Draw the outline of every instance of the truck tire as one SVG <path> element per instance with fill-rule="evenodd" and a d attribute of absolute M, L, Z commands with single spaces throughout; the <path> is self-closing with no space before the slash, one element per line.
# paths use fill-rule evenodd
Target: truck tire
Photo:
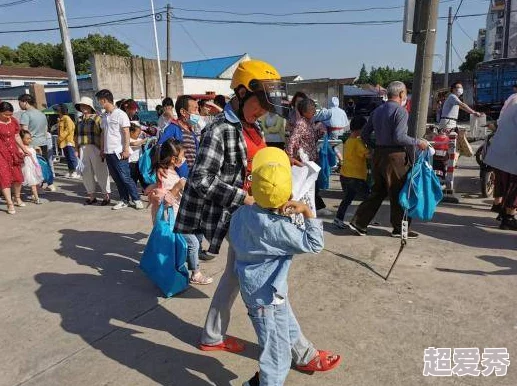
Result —
<path fill-rule="evenodd" d="M 483 199 L 484 198 L 492 197 L 494 193 L 495 185 L 495 173 L 493 168 L 485 168 L 481 170 L 480 175 L 481 191 Z"/>

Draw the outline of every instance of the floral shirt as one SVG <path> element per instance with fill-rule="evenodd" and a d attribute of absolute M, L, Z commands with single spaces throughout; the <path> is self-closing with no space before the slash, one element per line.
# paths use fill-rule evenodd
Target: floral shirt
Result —
<path fill-rule="evenodd" d="M 299 150 L 303 149 L 308 156 L 310 161 L 318 161 L 318 153 L 317 142 L 321 135 L 319 128 L 316 124 L 303 117 L 299 117 L 291 132 L 287 146 L 286 151 L 289 156 L 300 161 Z"/>

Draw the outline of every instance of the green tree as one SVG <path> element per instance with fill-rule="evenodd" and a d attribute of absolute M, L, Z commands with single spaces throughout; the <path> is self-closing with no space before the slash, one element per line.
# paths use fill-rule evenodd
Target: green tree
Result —
<path fill-rule="evenodd" d="M 465 61 L 459 66 L 459 70 L 463 72 L 473 72 L 475 69 L 477 64 L 481 62 L 483 62 L 484 56 L 484 49 L 475 48 L 471 50 L 470 50 L 465 57 Z"/>
<path fill-rule="evenodd" d="M 0 46 L 0 60 L 2 65 L 12 66 L 17 60 L 17 54 L 16 50 L 4 45 L 5 46 Z"/>
<path fill-rule="evenodd" d="M 121 42 L 111 35 L 89 34 L 86 38 L 72 39 L 72 47 L 74 55 L 76 70 L 79 74 L 89 73 L 91 64 L 89 60 L 90 56 L 95 53 L 101 53 L 109 55 L 124 56 L 131 56 L 131 53 L 127 44 Z"/>
<path fill-rule="evenodd" d="M 369 76 L 368 72 L 364 63 L 363 64 L 361 68 L 357 82 L 359 84 L 367 84 L 369 81 Z"/>

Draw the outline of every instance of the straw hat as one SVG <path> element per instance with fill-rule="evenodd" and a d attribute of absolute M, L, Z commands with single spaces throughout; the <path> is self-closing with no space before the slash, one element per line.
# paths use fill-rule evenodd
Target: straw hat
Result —
<path fill-rule="evenodd" d="M 80 99 L 79 103 L 75 104 L 75 108 L 77 111 L 81 111 L 80 109 L 80 105 L 84 105 L 89 107 L 91 108 L 93 112 L 95 112 L 95 108 L 93 104 L 93 100 L 91 98 L 84 96 Z"/>

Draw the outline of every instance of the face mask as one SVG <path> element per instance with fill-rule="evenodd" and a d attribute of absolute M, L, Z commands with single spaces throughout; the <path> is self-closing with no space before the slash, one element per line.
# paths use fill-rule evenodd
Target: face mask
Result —
<path fill-rule="evenodd" d="M 463 95 L 464 90 L 462 89 L 464 88 L 457 88 L 456 90 L 456 94 L 459 96 Z"/>
<path fill-rule="evenodd" d="M 200 115 L 196 114 L 190 114 L 188 121 L 189 125 L 193 126 L 197 125 L 200 119 Z"/>
<path fill-rule="evenodd" d="M 407 98 L 403 99 L 401 102 L 401 106 L 404 107 L 407 105 Z"/>
<path fill-rule="evenodd" d="M 385 102 L 389 101 L 388 100 L 387 96 L 385 94 L 383 97 L 382 95 L 382 100 Z"/>

